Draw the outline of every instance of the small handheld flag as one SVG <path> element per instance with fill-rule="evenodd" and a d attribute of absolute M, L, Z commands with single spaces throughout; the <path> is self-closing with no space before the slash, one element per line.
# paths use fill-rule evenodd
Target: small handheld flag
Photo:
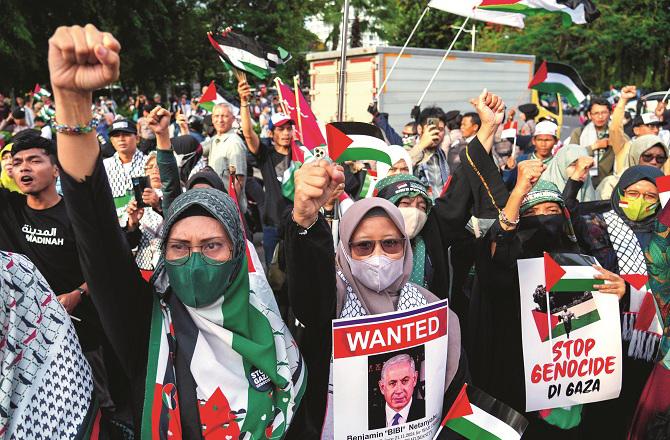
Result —
<path fill-rule="evenodd" d="M 559 93 L 567 98 L 568 102 L 573 106 L 577 106 L 584 101 L 591 91 L 586 85 L 578 73 L 573 67 L 566 64 L 556 63 L 544 61 L 528 85 L 528 89 L 533 89 L 547 93 Z"/>
<path fill-rule="evenodd" d="M 529 424 L 523 415 L 474 386 L 465 383 L 453 404 L 442 421 L 438 430 L 432 440 L 437 439 L 441 431 L 445 426 L 466 438 L 472 440 L 484 439 L 519 440 Z"/>
<path fill-rule="evenodd" d="M 357 122 L 336 122 L 326 125 L 326 132 L 328 143 L 329 156 L 334 161 L 340 163 L 348 161 L 365 160 L 372 160 L 382 162 L 392 166 L 392 161 L 388 150 L 388 146 L 384 139 L 380 129 L 372 124 Z"/>
<path fill-rule="evenodd" d="M 281 47 L 274 48 L 264 45 L 253 39 L 229 30 L 227 30 L 216 34 L 211 32 L 207 33 L 210 42 L 216 51 L 220 54 L 223 61 L 237 69 L 251 74 L 261 79 L 265 79 L 274 71 L 277 66 L 285 63 L 291 59 L 290 53 Z"/>

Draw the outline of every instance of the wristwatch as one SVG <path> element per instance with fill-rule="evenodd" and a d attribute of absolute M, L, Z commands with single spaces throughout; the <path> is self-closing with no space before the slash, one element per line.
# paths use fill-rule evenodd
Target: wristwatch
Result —
<path fill-rule="evenodd" d="M 77 287 L 76 290 L 79 291 L 80 295 L 80 296 L 84 296 L 86 294 L 86 290 L 81 287 Z"/>

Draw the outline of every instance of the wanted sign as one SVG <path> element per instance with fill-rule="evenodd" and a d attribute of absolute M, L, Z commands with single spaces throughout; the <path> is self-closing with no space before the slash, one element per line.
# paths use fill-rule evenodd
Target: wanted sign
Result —
<path fill-rule="evenodd" d="M 605 282 L 593 278 L 598 272 L 590 265 L 598 263 L 591 257 L 575 254 L 547 254 L 542 258 L 518 260 L 521 307 L 521 317 L 526 396 L 526 412 L 605 400 L 618 397 L 621 389 L 622 365 L 622 347 L 618 299 L 616 295 L 600 293 L 592 286 Z"/>
<path fill-rule="evenodd" d="M 377 315 L 333 320 L 333 415 L 335 440 L 399 439 L 431 439 L 438 428 L 441 419 L 446 369 L 447 353 L 448 303 L 444 300 L 411 310 Z"/>

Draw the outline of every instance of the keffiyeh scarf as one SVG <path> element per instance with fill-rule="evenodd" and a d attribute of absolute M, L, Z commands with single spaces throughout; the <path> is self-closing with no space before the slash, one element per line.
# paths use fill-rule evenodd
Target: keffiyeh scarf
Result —
<path fill-rule="evenodd" d="M 127 217 L 126 208 L 128 204 L 134 197 L 133 192 L 132 178 L 145 176 L 145 168 L 147 157 L 138 149 L 132 157 L 129 174 L 120 159 L 117 152 L 111 157 L 103 160 L 103 163 L 113 196 L 119 222 L 122 227 L 126 225 L 127 221 Z"/>
<path fill-rule="evenodd" d="M 58 301 L 43 277 L 26 257 L 16 254 L 0 252 L 0 325 L 2 329 L 0 333 L 0 439 L 97 439 L 98 414 L 93 395 L 93 383 L 91 369 L 82 353 L 76 333 L 68 315 Z"/>

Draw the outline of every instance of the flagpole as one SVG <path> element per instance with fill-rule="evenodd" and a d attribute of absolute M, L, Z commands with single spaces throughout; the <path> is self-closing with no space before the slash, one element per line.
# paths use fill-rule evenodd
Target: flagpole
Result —
<path fill-rule="evenodd" d="M 667 99 L 669 94 L 670 94 L 670 87 L 666 92 L 663 98 L 662 102 L 663 102 Z"/>
<path fill-rule="evenodd" d="M 446 60 L 450 53 L 455 43 L 463 31 L 465 26 L 469 22 L 470 17 L 466 17 L 458 32 L 452 41 L 448 49 L 442 59 L 440 63 L 434 73 L 431 79 L 418 102 L 415 107 L 420 107 L 429 89 L 432 85 L 443 64 Z"/>
<path fill-rule="evenodd" d="M 379 94 L 383 91 L 390 77 L 409 43 L 428 10 L 429 10 L 429 6 L 426 6 L 415 25 L 403 46 L 399 53 L 397 55 L 388 73 L 387 73 L 383 82 L 379 88 L 374 100 L 376 103 L 378 100 Z"/>
<path fill-rule="evenodd" d="M 298 126 L 299 135 L 299 139 L 304 146 L 304 141 L 302 129 L 302 117 L 300 105 L 299 92 L 299 75 L 295 75 L 293 78 L 294 82 L 294 91 L 296 104 L 297 116 L 298 121 L 296 121 Z"/>
<path fill-rule="evenodd" d="M 344 97 L 346 78 L 346 57 L 348 42 L 348 32 L 349 0 L 344 0 L 343 19 L 341 30 L 341 48 L 340 71 L 339 83 L 338 94 L 339 92 L 338 101 L 338 121 L 344 121 Z"/>
<path fill-rule="evenodd" d="M 444 427 L 444 425 L 440 425 L 436 433 L 433 438 L 433 440 L 436 440 Z"/>

